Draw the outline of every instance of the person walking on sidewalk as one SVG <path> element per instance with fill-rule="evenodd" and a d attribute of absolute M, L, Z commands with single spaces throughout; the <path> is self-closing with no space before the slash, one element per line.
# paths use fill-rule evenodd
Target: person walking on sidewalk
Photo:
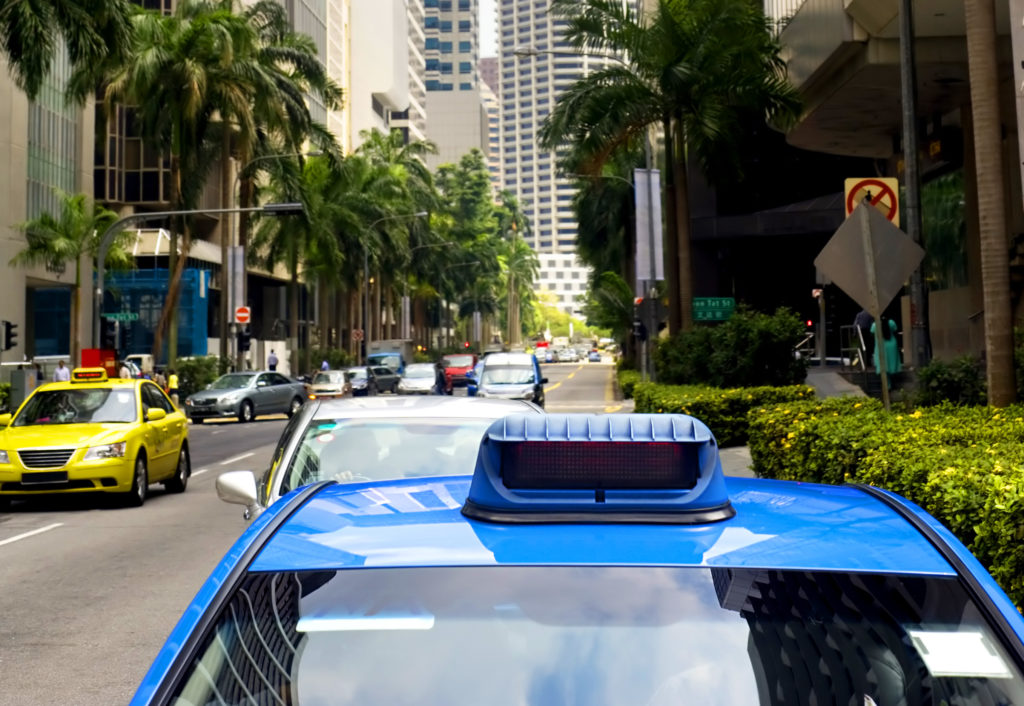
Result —
<path fill-rule="evenodd" d="M 175 370 L 170 368 L 168 378 L 168 393 L 175 407 L 179 407 L 179 380 Z"/>
<path fill-rule="evenodd" d="M 271 349 L 270 353 L 267 359 L 268 369 L 272 371 L 276 371 L 279 360 L 273 349 Z"/>
<path fill-rule="evenodd" d="M 900 372 L 902 368 L 899 351 L 899 346 L 897 336 L 897 324 L 891 319 L 882 319 L 884 323 L 882 330 L 882 345 L 884 349 L 886 360 L 886 373 L 890 376 Z M 873 360 L 876 371 L 880 373 L 882 369 L 880 363 L 878 349 L 874 353 Z M 871 333 L 873 339 L 875 332 L 875 324 L 872 324 Z M 891 389 L 892 383 L 891 376 L 888 383 Z"/>

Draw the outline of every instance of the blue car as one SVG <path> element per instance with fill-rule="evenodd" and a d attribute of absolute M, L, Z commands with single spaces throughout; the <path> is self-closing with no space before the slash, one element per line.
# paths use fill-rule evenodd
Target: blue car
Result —
<path fill-rule="evenodd" d="M 468 477 L 413 478 L 345 485 L 324 481 L 294 491 L 266 511 L 235 544 L 185 612 L 136 693 L 133 704 L 222 704 L 637 705 L 641 706 L 835 704 L 854 706 L 1024 704 L 1024 618 L 971 554 L 938 522 L 899 496 L 867 486 L 832 486 L 723 476 L 715 438 L 705 425 L 685 415 L 628 415 L 516 415 L 494 422 L 480 443 L 475 473 Z"/>

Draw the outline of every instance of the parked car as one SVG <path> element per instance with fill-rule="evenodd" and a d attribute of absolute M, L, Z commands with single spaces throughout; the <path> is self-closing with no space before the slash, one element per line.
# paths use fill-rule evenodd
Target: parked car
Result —
<path fill-rule="evenodd" d="M 416 363 L 407 366 L 398 383 L 398 394 L 444 394 L 443 386 L 439 389 L 438 381 L 439 376 L 437 366 L 429 363 Z"/>
<path fill-rule="evenodd" d="M 147 498 L 149 484 L 160 482 L 171 492 L 184 492 L 191 474 L 187 421 L 164 392 L 152 381 L 136 379 L 109 379 L 105 368 L 75 368 L 69 381 L 48 383 L 36 388 L 13 414 L 0 414 L 0 508 L 14 500 L 53 494 L 110 493 L 126 506 L 141 506 Z"/>
<path fill-rule="evenodd" d="M 363 399 L 313 401 L 284 429 L 270 467 L 258 485 L 252 471 L 237 471 L 222 474 L 216 481 L 218 493 L 225 502 L 246 505 L 248 515 L 258 514 L 291 490 L 319 480 L 329 479 L 339 482 L 356 482 L 436 474 L 455 475 L 472 473 L 480 439 L 492 420 L 512 414 L 542 414 L 541 408 L 526 402 L 487 400 L 433 396 L 429 397 L 378 397 Z"/>
<path fill-rule="evenodd" d="M 275 371 L 250 371 L 230 373 L 221 376 L 204 390 L 196 392 L 186 398 L 184 406 L 189 419 L 201 423 L 207 419 L 236 417 L 240 422 L 249 422 L 262 415 L 285 413 L 290 417 L 298 412 L 308 395 L 305 383 L 291 379 Z"/>
<path fill-rule="evenodd" d="M 686 415 L 514 415 L 492 425 L 481 437 L 474 475 L 436 477 L 448 464 L 435 461 L 434 476 L 339 485 L 326 481 L 302 487 L 277 504 L 236 542 L 188 607 L 137 690 L 132 706 L 176 704 L 607 704 L 732 706 L 798 704 L 962 706 L 1024 703 L 1024 617 L 970 552 L 930 515 L 894 494 L 866 486 L 837 486 L 723 476 L 716 441 L 706 426 Z"/>
<path fill-rule="evenodd" d="M 317 372 L 312 378 L 310 394 L 310 398 L 343 397 L 348 397 L 352 395 L 352 386 L 347 372 L 343 370 L 329 370 Z"/>
<path fill-rule="evenodd" d="M 548 380 L 542 376 L 536 357 L 532 354 L 518 353 L 497 353 L 486 356 L 476 391 L 476 398 L 519 399 L 531 401 L 540 406 L 544 407 L 545 395 L 544 386 Z"/>
<path fill-rule="evenodd" d="M 468 383 L 467 374 L 472 371 L 478 360 L 476 354 L 466 353 L 444 355 L 440 363 L 443 367 L 446 380 L 446 392 L 451 395 L 455 387 L 465 387 Z"/>

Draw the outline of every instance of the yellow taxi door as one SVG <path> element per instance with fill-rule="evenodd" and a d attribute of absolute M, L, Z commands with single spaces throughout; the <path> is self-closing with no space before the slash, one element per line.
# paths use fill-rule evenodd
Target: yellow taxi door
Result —
<path fill-rule="evenodd" d="M 165 396 L 153 383 L 143 383 L 140 389 L 144 414 L 145 437 L 149 454 L 149 474 L 152 482 L 171 475 L 175 467 L 177 446 L 172 447 L 174 418 L 168 409 L 173 407 L 169 400 L 164 401 Z M 161 409 L 168 415 L 161 419 L 150 422 L 146 417 L 151 409 Z"/>

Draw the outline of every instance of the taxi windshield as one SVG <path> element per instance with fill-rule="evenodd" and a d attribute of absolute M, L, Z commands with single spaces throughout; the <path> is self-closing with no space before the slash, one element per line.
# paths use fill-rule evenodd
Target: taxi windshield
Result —
<path fill-rule="evenodd" d="M 294 704 L 551 706 L 582 703 L 588 706 L 781 706 L 785 704 L 847 704 L 857 706 L 1023 704 L 1024 692 L 1020 669 L 957 578 L 845 573 L 716 568 L 563 566 L 556 565 L 346 569 L 337 571 L 256 573 L 247 576 L 187 669 L 172 704 L 241 703 L 278 703 L 269 697 L 287 693 Z M 481 557 L 513 548 L 481 544 Z"/>
<path fill-rule="evenodd" d="M 530 366 L 485 366 L 481 378 L 481 384 L 530 384 L 534 382 L 534 369 Z"/>
<path fill-rule="evenodd" d="M 222 376 L 216 380 L 210 385 L 210 389 L 239 389 L 247 387 L 255 374 L 235 373 Z"/>
<path fill-rule="evenodd" d="M 348 419 L 315 421 L 311 423 L 288 469 L 279 494 L 319 480 L 334 480 L 338 482 L 359 482 L 400 478 L 445 475 L 468 475 L 473 473 L 481 439 L 494 419 L 488 418 L 410 418 L 406 419 Z"/>
<path fill-rule="evenodd" d="M 127 387 L 93 387 L 79 389 L 41 390 L 34 393 L 14 420 L 11 426 L 48 425 L 98 423 L 127 423 L 136 421 L 137 413 L 136 395 L 134 389 Z"/>
<path fill-rule="evenodd" d="M 313 384 L 341 384 L 345 382 L 345 373 L 341 371 L 331 371 L 329 372 L 320 372 L 316 374 L 313 380 Z"/>

